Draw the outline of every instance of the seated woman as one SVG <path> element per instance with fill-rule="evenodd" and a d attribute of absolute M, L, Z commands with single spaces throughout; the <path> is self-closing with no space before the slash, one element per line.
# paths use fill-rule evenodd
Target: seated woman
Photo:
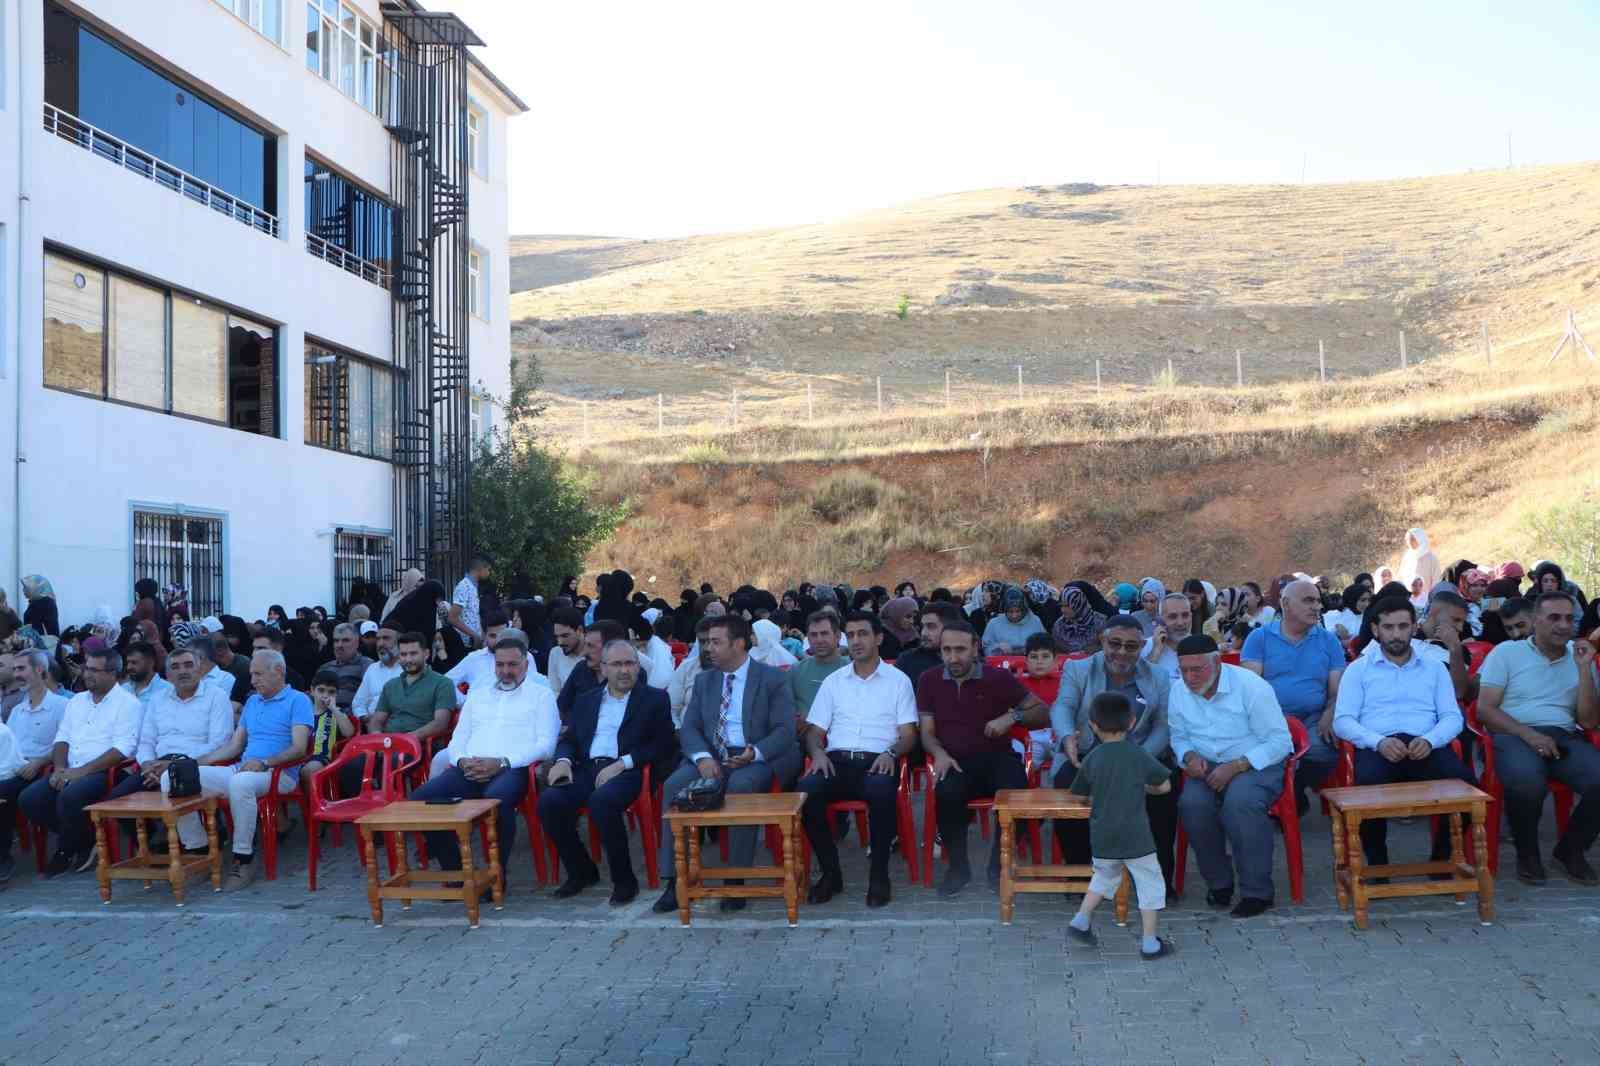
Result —
<path fill-rule="evenodd" d="M 1000 604 L 1002 613 L 989 619 L 983 632 L 984 655 L 1022 654 L 1029 637 L 1035 634 L 1045 632 L 1041 620 L 1027 608 L 1023 591 L 1018 586 L 1010 585 L 1002 592 Z"/>

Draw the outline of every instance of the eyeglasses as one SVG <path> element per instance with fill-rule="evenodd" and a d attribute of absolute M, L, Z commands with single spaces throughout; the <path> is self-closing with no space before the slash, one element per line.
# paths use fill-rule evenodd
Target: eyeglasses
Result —
<path fill-rule="evenodd" d="M 1106 641 L 1105 646 L 1106 650 L 1131 654 L 1139 652 L 1143 648 L 1143 643 L 1112 641 Z"/>

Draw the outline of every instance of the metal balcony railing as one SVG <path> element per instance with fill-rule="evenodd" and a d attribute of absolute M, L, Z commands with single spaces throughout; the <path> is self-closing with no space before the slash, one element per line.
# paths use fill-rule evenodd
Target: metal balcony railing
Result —
<path fill-rule="evenodd" d="M 189 199 L 245 225 L 276 238 L 280 235 L 280 223 L 278 218 L 179 169 L 72 115 L 46 103 L 43 110 L 43 126 L 44 130 Z"/>
<path fill-rule="evenodd" d="M 308 253 L 384 289 L 389 289 L 390 275 L 377 264 L 359 257 L 309 232 L 306 235 L 306 246 Z"/>

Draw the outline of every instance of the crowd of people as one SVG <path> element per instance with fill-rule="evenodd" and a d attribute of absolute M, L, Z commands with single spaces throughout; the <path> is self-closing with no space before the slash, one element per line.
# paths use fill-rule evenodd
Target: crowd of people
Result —
<path fill-rule="evenodd" d="M 1296 806 L 1309 810 L 1309 791 L 1333 779 L 1348 744 L 1357 784 L 1479 776 L 1474 744 L 1492 743 L 1521 880 L 1546 880 L 1538 827 L 1549 782 L 1566 784 L 1578 801 L 1549 858 L 1574 883 L 1600 884 L 1585 855 L 1600 829 L 1600 752 L 1585 735 L 1600 724 L 1593 646 L 1574 636 L 1600 628 L 1595 606 L 1555 563 L 1440 566 L 1422 529 L 1410 530 L 1398 568 L 1380 567 L 1340 588 L 1305 572 L 1227 586 L 1200 578 L 1115 584 L 984 581 L 962 592 L 804 582 L 786 590 L 685 588 L 675 604 L 640 591 L 625 570 L 599 575 L 592 600 L 571 577 L 548 598 L 526 587 L 502 598 L 485 559 L 476 557 L 452 589 L 411 569 L 390 590 L 358 582 L 338 608 L 270 606 L 253 624 L 228 613 L 193 618 L 183 589 L 139 580 L 126 616 L 102 606 L 88 623 L 62 629 L 48 579 L 29 576 L 23 616 L 0 605 L 0 880 L 11 878 L 18 812 L 55 835 L 46 875 L 92 869 L 95 849 L 83 808 L 107 796 L 168 787 L 174 760 L 194 759 L 203 786 L 228 796 L 234 890 L 253 881 L 257 799 L 271 788 L 310 790 L 345 740 L 362 733 L 408 733 L 432 754 L 414 798 L 494 797 L 503 859 L 515 843 L 517 812 L 530 788 L 566 875 L 554 895 L 573 897 L 601 880 L 577 829 L 586 809 L 604 841 L 613 905 L 638 896 L 625 817 L 649 774 L 667 802 L 692 783 L 711 779 L 731 794 L 796 789 L 819 872 L 807 899 L 821 905 L 845 889 L 829 802 L 863 800 L 869 809 L 868 906 L 889 904 L 901 782 L 925 766 L 945 868 L 937 892 L 952 897 L 970 886 L 969 801 L 1037 781 L 1090 796 L 1093 816 L 1053 826 L 1064 859 L 1096 871 L 1073 932 L 1090 940 L 1093 906 L 1129 873 L 1137 890 L 1147 957 L 1168 952 L 1155 921 L 1172 893 L 1177 829 L 1182 824 L 1213 905 L 1246 919 L 1273 906 L 1274 807 L 1292 764 Z M 676 911 L 672 834 L 661 831 L 656 862 L 669 876 L 655 910 Z M 334 795 L 357 794 L 368 770 L 357 760 L 329 779 Z M 732 865 L 750 866 L 757 839 L 752 827 L 729 833 Z M 1387 863 L 1385 824 L 1362 826 L 1367 861 Z M 430 834 L 429 848 L 446 870 L 461 865 L 452 834 Z M 206 838 L 192 815 L 165 846 L 200 851 Z M 998 881 L 998 839 L 986 858 L 987 881 Z M 1434 838 L 1435 858 L 1448 854 L 1449 837 Z"/>

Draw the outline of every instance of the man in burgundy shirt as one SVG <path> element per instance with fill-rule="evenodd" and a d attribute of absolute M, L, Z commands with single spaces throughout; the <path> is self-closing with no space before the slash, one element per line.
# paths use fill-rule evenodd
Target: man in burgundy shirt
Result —
<path fill-rule="evenodd" d="M 993 796 L 998 790 L 1028 787 L 1021 756 L 1012 748 L 1012 727 L 1039 728 L 1048 723 L 1048 708 L 1004 669 L 984 670 L 977 633 L 968 622 L 946 623 L 939 641 L 943 670 L 928 669 L 917 682 L 917 697 L 922 745 L 932 761 L 938 828 L 951 865 L 939 889 L 940 896 L 954 896 L 972 879 L 967 855 L 968 801 Z M 997 833 L 989 858 L 988 878 L 992 888 L 998 886 L 1000 845 Z"/>

